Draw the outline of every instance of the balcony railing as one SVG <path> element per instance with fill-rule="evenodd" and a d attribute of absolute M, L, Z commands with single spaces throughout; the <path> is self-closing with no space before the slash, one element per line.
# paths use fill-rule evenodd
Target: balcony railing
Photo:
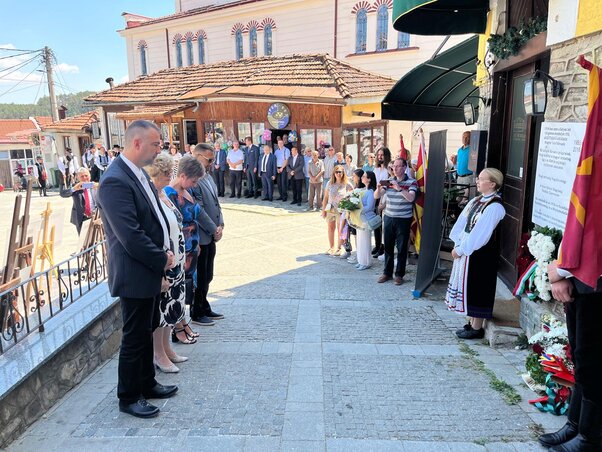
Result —
<path fill-rule="evenodd" d="M 20 282 L 14 286 L 0 293 L 0 355 L 31 334 L 35 332 L 43 333 L 45 323 L 93 289 L 107 278 L 107 268 L 105 240 L 63 261 Z"/>

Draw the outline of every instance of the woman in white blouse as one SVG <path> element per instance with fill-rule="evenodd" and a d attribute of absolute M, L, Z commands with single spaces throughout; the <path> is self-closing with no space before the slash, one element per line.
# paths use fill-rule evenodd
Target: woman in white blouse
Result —
<path fill-rule="evenodd" d="M 498 247 L 492 237 L 498 225 L 505 215 L 505 210 L 497 193 L 503 182 L 503 175 L 498 169 L 486 168 L 481 171 L 476 181 L 477 189 L 481 195 L 474 198 L 467 204 L 451 231 L 450 236 L 455 245 L 452 254 L 454 261 L 446 296 L 446 303 L 449 309 L 468 316 L 470 320 L 464 328 L 456 332 L 458 337 L 464 339 L 476 339 L 484 337 L 483 323 L 485 319 L 490 319 L 492 315 L 496 289 L 497 273 Z"/>

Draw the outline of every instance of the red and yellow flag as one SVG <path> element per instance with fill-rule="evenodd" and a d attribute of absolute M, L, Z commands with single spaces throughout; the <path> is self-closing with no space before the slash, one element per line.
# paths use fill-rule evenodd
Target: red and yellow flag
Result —
<path fill-rule="evenodd" d="M 416 253 L 420 254 L 422 219 L 424 207 L 424 198 L 426 186 L 427 170 L 427 162 L 425 141 L 421 128 L 420 135 L 420 145 L 418 153 L 416 169 L 416 179 L 420 192 L 414 205 L 414 210 L 413 219 L 411 227 L 411 235 L 413 236 Z"/>
<path fill-rule="evenodd" d="M 558 266 L 569 271 L 582 282 L 591 287 L 596 287 L 598 279 L 602 273 L 602 217 L 599 210 L 602 206 L 602 68 L 594 65 L 580 56 L 578 63 L 589 72 L 588 115 L 584 140 L 573 186 L 563 240 L 559 255 Z"/>

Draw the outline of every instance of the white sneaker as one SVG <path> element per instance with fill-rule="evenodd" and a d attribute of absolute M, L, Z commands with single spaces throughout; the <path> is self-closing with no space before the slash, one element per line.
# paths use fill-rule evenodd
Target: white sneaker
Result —
<path fill-rule="evenodd" d="M 361 265 L 357 267 L 357 270 L 361 271 L 364 270 L 371 268 L 369 267 L 371 266 Z"/>
<path fill-rule="evenodd" d="M 350 253 L 346 251 L 342 251 L 341 255 L 339 257 L 342 259 L 347 259 L 350 255 Z"/>
<path fill-rule="evenodd" d="M 347 258 L 347 261 L 351 264 L 357 264 L 358 262 L 356 256 L 351 256 Z"/>

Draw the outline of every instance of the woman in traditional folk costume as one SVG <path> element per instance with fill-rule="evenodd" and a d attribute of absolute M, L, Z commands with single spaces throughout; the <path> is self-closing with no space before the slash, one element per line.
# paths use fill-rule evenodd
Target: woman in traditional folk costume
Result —
<path fill-rule="evenodd" d="M 485 319 L 491 319 L 492 315 L 496 289 L 498 249 L 492 237 L 495 230 L 505 215 L 505 210 L 497 193 L 503 182 L 503 175 L 499 170 L 492 168 L 484 168 L 476 181 L 477 189 L 481 195 L 476 197 L 466 205 L 449 235 L 455 244 L 452 253 L 454 261 L 446 296 L 446 303 L 449 309 L 468 316 L 471 320 L 461 329 L 456 332 L 458 337 L 464 339 L 476 339 L 484 337 L 483 323 Z"/>

